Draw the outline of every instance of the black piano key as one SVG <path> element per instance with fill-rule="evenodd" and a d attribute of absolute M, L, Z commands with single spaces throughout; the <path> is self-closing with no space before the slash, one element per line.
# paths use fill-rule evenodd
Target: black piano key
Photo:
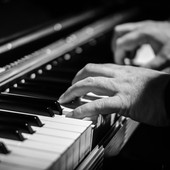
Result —
<path fill-rule="evenodd" d="M 77 72 L 77 70 L 76 69 L 66 68 L 53 67 L 52 70 L 47 71 L 43 72 L 42 76 L 47 76 L 45 77 L 49 76 L 55 78 L 65 79 L 71 81 L 72 81 L 72 80 L 76 74 Z"/>
<path fill-rule="evenodd" d="M 71 82 L 68 81 L 67 83 L 65 80 L 63 82 L 60 78 L 60 81 L 54 82 L 49 81 L 46 79 L 28 79 L 26 78 L 25 82 L 26 80 L 26 82 L 22 84 L 18 84 L 21 85 L 29 85 L 35 88 L 37 88 L 37 85 L 41 90 L 41 88 L 46 90 L 48 91 L 59 92 L 61 90 L 66 90 L 69 86 L 70 88 Z"/>
<path fill-rule="evenodd" d="M 13 111 L 14 112 L 4 111 L 0 110 L 0 119 L 8 119 L 12 120 L 11 119 L 15 121 L 19 121 L 27 123 L 33 126 L 35 126 L 42 127 L 43 125 L 43 124 L 40 119 L 36 116 L 32 115 L 28 115 L 20 113 L 15 112 Z"/>
<path fill-rule="evenodd" d="M 1 105 L 0 106 L 1 108 L 5 107 L 9 104 L 12 108 L 12 106 L 16 109 L 22 109 L 19 111 L 32 112 L 30 113 L 37 111 L 37 112 L 41 112 L 41 114 L 49 115 L 50 116 L 54 116 L 53 110 L 54 110 L 60 114 L 62 113 L 62 110 L 59 103 L 57 101 L 44 99 L 36 97 L 23 95 L 20 95 L 12 93 L 6 93 L 4 92 L 0 94 L 0 101 Z"/>
<path fill-rule="evenodd" d="M 2 154 L 6 154 L 10 153 L 10 152 L 6 146 L 3 142 L 0 142 L 0 153 Z"/>
<path fill-rule="evenodd" d="M 18 94 L 28 95 L 37 97 L 42 98 L 44 98 L 54 100 L 58 100 L 58 99 L 61 95 L 61 94 L 65 92 L 65 90 L 72 84 L 66 84 L 60 83 L 56 84 L 48 83 L 46 81 L 28 80 L 26 82 L 22 83 L 18 83 L 16 87 L 14 86 L 13 85 L 10 89 L 10 92 Z"/>
<path fill-rule="evenodd" d="M 51 117 L 55 116 L 54 115 L 53 111 L 49 108 L 48 107 L 46 108 L 39 108 L 39 106 L 27 104 L 25 103 L 23 103 L 25 104 L 12 101 L 4 101 L 2 102 L 1 100 L 0 105 L 0 109 L 8 110 L 10 111 L 25 112 L 30 114 L 39 115 Z"/>
<path fill-rule="evenodd" d="M 70 84 L 70 80 L 69 80 L 62 78 L 55 77 L 51 76 L 47 75 L 49 76 L 42 75 L 44 76 L 38 76 L 35 78 L 31 80 L 35 80 L 45 82 L 50 84 L 54 84 L 52 83 L 57 84 L 61 83 L 64 84 Z M 26 80 L 29 80 L 29 78 L 27 79 L 26 77 Z"/>
<path fill-rule="evenodd" d="M 27 91 L 43 94 L 46 95 L 55 96 L 53 97 L 58 98 L 70 85 L 71 84 L 67 85 L 63 85 L 62 83 L 60 87 L 60 84 L 57 85 L 44 83 L 40 81 L 41 82 L 39 82 L 35 80 L 36 81 L 26 81 L 26 82 L 22 84 L 23 83 L 19 83 L 17 87 L 15 87 L 22 90 L 23 88 L 26 92 Z"/>
<path fill-rule="evenodd" d="M 0 118 L 0 126 L 4 126 L 2 127 L 6 128 L 4 127 L 9 128 L 16 130 L 18 129 L 19 130 L 22 132 L 32 134 L 35 132 L 29 124 L 24 122 L 15 121 L 9 118 L 10 119 Z"/>
<path fill-rule="evenodd" d="M 57 79 L 53 80 L 55 81 L 51 80 L 41 77 L 36 77 L 35 79 L 25 78 L 26 83 L 30 83 L 30 84 L 34 83 L 35 85 L 35 83 L 39 85 L 40 88 L 42 85 L 48 87 L 52 87 L 58 91 L 62 88 L 62 89 L 66 89 L 71 86 L 71 81 L 59 79 Z M 48 90 L 48 88 L 45 89 Z"/>
<path fill-rule="evenodd" d="M 19 95 L 11 93 L 2 92 L 0 95 L 0 99 L 4 100 L 2 99 L 14 100 L 16 101 L 29 103 L 33 104 L 42 105 L 46 105 L 50 107 L 59 111 L 61 111 L 61 108 L 58 102 L 53 100 L 48 100 L 36 97 L 29 96 L 25 95 Z"/>
<path fill-rule="evenodd" d="M 4 127 L 0 125 L 0 137 L 3 138 L 15 140 L 22 141 L 26 140 L 25 139 L 22 134 L 21 131 L 12 129 L 7 127 Z"/>
<path fill-rule="evenodd" d="M 70 80 L 63 78 L 65 77 L 59 78 L 57 76 L 57 78 L 54 76 L 47 74 L 48 75 L 44 74 L 43 76 L 38 76 L 37 75 L 36 80 L 42 81 L 46 81 L 50 83 L 51 84 L 55 83 L 59 83 L 70 84 L 71 80 L 70 78 Z"/>
<path fill-rule="evenodd" d="M 43 91 L 40 89 L 35 89 L 27 87 L 20 87 L 20 86 L 16 88 L 15 87 L 11 87 L 10 89 L 10 93 L 13 93 L 23 95 L 36 96 L 34 97 L 44 98 L 52 100 L 58 100 L 59 97 L 62 93 L 60 95 L 58 94 L 53 93 L 55 92 L 51 93 L 48 92 L 44 91 Z"/>

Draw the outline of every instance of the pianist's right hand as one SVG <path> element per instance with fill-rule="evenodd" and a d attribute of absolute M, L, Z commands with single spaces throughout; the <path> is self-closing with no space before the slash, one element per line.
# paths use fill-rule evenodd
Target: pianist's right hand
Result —
<path fill-rule="evenodd" d="M 170 121 L 165 106 L 165 92 L 167 87 L 170 88 L 170 75 L 165 73 L 149 69 L 139 67 L 127 66 L 123 66 L 112 64 L 88 64 L 82 69 L 78 72 L 74 79 L 71 87 L 67 89 L 65 93 L 60 97 L 59 102 L 62 103 L 66 103 L 73 100 L 74 98 L 83 96 L 89 92 L 94 93 L 98 95 L 105 95 L 109 97 L 96 100 L 78 107 L 72 112 L 67 115 L 69 117 L 79 118 L 82 119 L 86 117 L 91 118 L 99 114 L 103 114 L 118 113 L 121 115 L 132 118 L 134 120 L 148 124 L 156 126 L 165 126 L 170 125 Z"/>

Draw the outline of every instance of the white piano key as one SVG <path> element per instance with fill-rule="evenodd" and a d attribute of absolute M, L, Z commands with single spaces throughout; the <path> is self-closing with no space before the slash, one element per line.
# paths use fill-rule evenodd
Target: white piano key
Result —
<path fill-rule="evenodd" d="M 71 156 L 75 154 L 73 149 L 72 145 L 76 145 L 75 144 L 73 139 L 64 138 L 54 137 L 46 136 L 37 134 L 35 135 L 29 135 L 29 136 L 28 140 L 31 141 L 33 140 L 34 142 L 34 140 L 38 142 L 47 143 L 47 144 L 57 146 L 55 145 L 63 147 L 64 146 L 65 146 L 67 154 L 65 155 L 67 155 L 66 159 L 68 160 L 66 161 L 68 169 L 74 169 L 70 167 L 73 167 L 73 156 Z"/>
<path fill-rule="evenodd" d="M 46 136 L 37 134 L 35 135 L 30 135 L 28 139 L 30 141 L 34 140 L 38 142 L 48 143 L 46 144 L 57 146 L 55 145 L 63 147 L 64 146 L 65 146 L 67 154 L 65 155 L 67 155 L 66 159 L 67 159 L 66 161 L 68 169 L 74 169 L 72 168 L 73 166 L 73 156 L 71 156 L 75 154 L 73 149 L 72 145 L 76 145 L 74 144 L 74 140 L 72 139 L 63 138 L 55 137 Z"/>
<path fill-rule="evenodd" d="M 66 169 L 68 170 L 73 169 L 74 163 L 74 149 L 71 145 L 69 149 L 68 148 L 67 156 Z"/>
<path fill-rule="evenodd" d="M 73 163 L 74 161 L 73 165 L 73 169 L 75 169 L 75 168 L 78 164 L 80 161 L 79 154 L 80 156 L 80 147 L 81 147 L 80 143 L 80 139 L 78 139 L 75 141 L 75 145 L 73 145 L 74 154 L 73 157 Z"/>
<path fill-rule="evenodd" d="M 75 125 L 71 124 L 71 125 L 63 123 L 59 123 L 49 122 L 51 123 L 43 122 L 45 123 L 44 127 L 46 127 L 47 125 L 48 128 L 61 129 L 61 130 L 77 132 L 80 134 L 80 147 L 81 145 L 79 153 L 80 161 L 81 161 L 84 156 L 85 155 L 88 143 L 89 142 L 85 141 L 90 139 L 86 139 L 86 131 L 87 127 L 78 125 L 79 126 Z M 90 121 L 88 124 L 90 125 Z M 88 127 L 91 128 L 91 126 Z M 84 120 L 83 122 L 85 122 Z"/>
<path fill-rule="evenodd" d="M 93 136 L 93 132 L 92 128 L 89 127 L 86 132 L 86 154 L 91 151 L 92 141 Z"/>
<path fill-rule="evenodd" d="M 63 153 L 66 149 L 66 147 L 61 145 L 62 146 L 52 145 L 48 145 L 50 144 L 40 142 L 32 141 L 27 140 L 22 142 L 18 141 L 11 140 L 7 139 L 0 138 L 0 140 L 8 145 L 9 144 L 13 145 L 14 146 L 23 147 L 37 150 L 41 150 L 49 152 L 53 152 L 59 154 Z"/>
<path fill-rule="evenodd" d="M 0 138 L 0 140 L 7 144 L 7 146 L 10 145 L 14 146 L 12 147 L 17 147 L 24 148 L 37 151 L 48 152 L 46 153 L 52 154 L 50 153 L 56 154 L 56 158 L 60 158 L 59 159 L 55 159 L 55 163 L 58 168 L 60 165 L 61 164 L 64 168 L 64 170 L 66 169 L 66 165 L 65 165 L 67 162 L 67 154 L 68 148 L 64 148 L 60 146 L 59 147 L 48 145 L 50 144 L 45 144 L 37 142 L 32 142 L 28 141 L 24 142 L 17 141 L 6 139 Z"/>
<path fill-rule="evenodd" d="M 5 162 L 1 162 L 0 165 L 0 170 L 33 170 L 33 168 L 31 167 L 27 167 L 22 165 L 10 164 Z M 34 170 L 41 170 L 36 168 L 35 168 Z"/>
<path fill-rule="evenodd" d="M 49 135 L 47 136 L 51 135 L 49 136 L 55 136 L 60 138 L 73 139 L 74 141 L 73 147 L 74 149 L 73 148 L 74 165 L 77 165 L 79 160 L 79 153 L 80 143 L 79 136 L 80 138 L 80 133 L 73 132 L 61 130 L 47 128 L 45 127 L 41 128 L 37 127 L 34 127 L 34 130 L 36 130 L 36 134 Z"/>
<path fill-rule="evenodd" d="M 0 154 L 0 160 L 5 163 L 5 162 L 10 164 L 19 165 L 25 166 L 28 167 L 35 169 L 35 168 L 38 169 L 47 169 L 50 165 L 50 161 L 41 161 L 41 160 L 29 157 L 25 157 L 18 155 L 14 154 L 11 152 L 10 154 L 6 155 L 4 155 Z"/>
<path fill-rule="evenodd" d="M 36 133 L 37 134 L 48 135 L 50 136 L 63 137 L 71 139 L 75 139 L 79 137 L 79 133 L 67 131 L 55 129 L 53 129 L 45 127 L 41 128 L 43 127 L 32 127 L 34 131 L 35 129 Z"/>
<path fill-rule="evenodd" d="M 86 134 L 82 134 L 80 138 L 80 149 L 79 153 L 81 154 L 79 154 L 80 160 L 81 162 L 85 154 L 86 142 Z"/>
<path fill-rule="evenodd" d="M 91 129 L 92 122 L 90 121 L 85 121 L 77 119 L 69 118 L 65 118 L 61 116 L 57 115 L 53 118 L 55 119 L 50 119 L 50 121 L 53 121 L 57 123 L 57 125 L 55 123 L 54 126 L 55 128 L 59 128 L 59 129 L 72 131 L 81 132 L 85 131 L 87 128 L 88 126 L 89 130 L 90 131 L 86 131 L 85 134 L 81 135 L 80 140 L 80 161 L 89 151 L 91 147 L 92 133 L 92 127 Z M 40 119 L 42 120 L 45 118 L 43 117 Z M 48 123 L 44 122 L 46 126 L 46 124 Z M 71 126 L 74 125 L 75 127 Z M 58 127 L 59 124 L 60 127 Z M 86 134 L 89 133 L 89 135 Z M 50 125 L 52 125 L 51 123 Z"/>
<path fill-rule="evenodd" d="M 85 145 L 84 143 L 82 144 L 81 142 L 81 147 L 83 144 L 82 150 L 82 154 L 83 152 L 85 156 L 89 151 L 90 151 L 92 142 L 92 123 L 91 121 L 87 121 L 76 119 L 64 117 L 62 117 L 58 115 L 56 115 L 55 118 L 58 123 L 59 120 L 59 122 L 72 124 L 76 125 L 75 124 L 79 126 L 88 127 L 85 133 L 86 133 L 85 136 Z M 84 147 L 84 151 L 83 149 Z"/>
<path fill-rule="evenodd" d="M 83 132 L 86 130 L 86 127 L 82 126 L 79 126 L 71 124 L 67 124 L 56 122 L 58 123 L 54 122 L 44 121 L 42 122 L 45 123 L 44 127 L 55 129 L 59 129 L 67 131 L 76 132 L 82 133 Z"/>
<path fill-rule="evenodd" d="M 81 97 L 80 101 L 88 103 L 92 101 L 91 100 L 82 98 Z"/>
<path fill-rule="evenodd" d="M 57 122 L 66 124 L 70 124 L 83 126 L 87 126 L 91 125 L 92 122 L 90 121 L 86 121 L 79 119 L 70 118 L 64 117 L 60 115 L 55 115 L 53 118 L 49 117 L 41 116 L 37 116 L 43 121 L 44 120 L 45 121 L 49 121 L 54 122 L 58 123 Z"/>
<path fill-rule="evenodd" d="M 51 152 L 45 152 L 41 150 L 37 150 L 28 148 L 21 147 L 17 147 L 9 144 L 8 147 L 10 151 L 17 154 L 18 152 L 21 155 L 29 157 L 31 157 L 42 160 L 50 160 L 48 161 L 57 160 L 59 158 L 60 154 L 55 153 Z"/>
<path fill-rule="evenodd" d="M 111 115 L 111 119 L 110 124 L 111 126 L 115 123 L 116 113 L 112 113 Z"/>
<path fill-rule="evenodd" d="M 44 143 L 56 145 L 61 146 L 67 146 L 71 145 L 74 141 L 73 139 L 65 138 L 58 137 L 45 135 L 37 134 L 33 135 L 27 134 L 23 134 L 24 137 L 28 139 L 27 140 L 31 141 L 35 141 Z"/>
<path fill-rule="evenodd" d="M 98 97 L 103 98 L 107 98 L 109 96 L 101 95 L 97 95 L 91 92 L 89 92 L 89 93 L 85 95 L 95 97 L 100 98 Z"/>

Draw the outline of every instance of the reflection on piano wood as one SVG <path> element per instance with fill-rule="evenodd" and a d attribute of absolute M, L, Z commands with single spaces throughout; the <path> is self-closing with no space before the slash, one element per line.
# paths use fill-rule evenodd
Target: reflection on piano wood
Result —
<path fill-rule="evenodd" d="M 4 170 L 11 169 L 16 170 L 27 169 L 60 169 L 65 170 L 76 169 L 102 169 L 102 164 L 104 153 L 107 154 L 104 148 L 110 148 L 106 145 L 111 141 L 114 148 L 109 155 L 113 155 L 122 148 L 137 125 L 137 124 L 130 120 L 120 116 L 116 113 L 103 117 L 99 115 L 97 123 L 93 125 L 91 121 L 78 120 L 64 117 L 65 112 L 70 111 L 81 104 L 94 100 L 102 96 L 97 96 L 90 94 L 83 96 L 79 102 L 61 106 L 57 101 L 58 97 L 71 85 L 71 81 L 77 71 L 86 64 L 90 62 L 98 63 L 111 62 L 110 41 L 113 27 L 120 22 L 129 17 L 130 13 L 126 13 L 110 15 L 95 22 L 75 32 L 70 35 L 21 58 L 1 68 L 0 79 L 1 94 L 0 97 L 0 169 Z M 114 141 L 119 142 L 121 145 L 117 145 Z"/>

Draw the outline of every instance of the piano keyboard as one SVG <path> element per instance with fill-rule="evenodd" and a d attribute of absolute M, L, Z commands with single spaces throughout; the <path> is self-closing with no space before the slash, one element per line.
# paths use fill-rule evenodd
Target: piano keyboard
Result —
<path fill-rule="evenodd" d="M 42 116 L 36 116 L 37 121 L 37 125 L 30 125 L 30 123 L 26 123 L 33 129 L 34 133 L 25 132 L 18 128 L 14 127 L 8 130 L 12 130 L 17 134 L 7 133 L 5 135 L 1 134 L 0 141 L 4 143 L 8 149 L 8 153 L 0 153 L 0 169 L 36 169 L 74 169 L 91 149 L 92 133 L 92 129 L 90 121 L 77 120 L 63 117 L 56 114 L 53 118 Z M 13 114 L 17 115 L 31 117 L 28 113 L 12 112 L 7 111 L 7 113 L 13 115 Z M 6 111 L 1 110 L 2 113 L 5 113 Z"/>
<path fill-rule="evenodd" d="M 88 156 L 97 155 L 95 163 L 102 160 L 103 152 L 102 145 L 105 146 L 108 140 L 112 138 L 119 128 L 123 126 L 125 119 L 114 113 L 110 115 L 104 116 L 99 115 L 95 123 L 90 121 L 80 120 L 65 117 L 64 115 L 80 105 L 97 99 L 105 96 L 96 96 L 90 93 L 83 97 L 78 101 L 74 101 L 65 105 L 60 105 L 57 101 L 60 95 L 71 85 L 71 81 L 79 69 L 89 62 L 110 62 L 111 60 L 104 56 L 111 53 L 102 52 L 104 48 L 108 48 L 108 38 L 113 27 L 116 24 L 122 19 L 122 14 L 117 16 L 110 16 L 82 29 L 67 37 L 24 57 L 17 61 L 5 66 L 0 73 L 0 86 L 1 90 L 0 99 L 0 170 L 48 170 L 46 169 L 68 170 L 76 169 L 80 164 L 85 167 L 82 163 L 86 157 L 86 166 L 92 164 L 87 161 Z M 96 152 L 91 152 L 95 148 Z M 112 135 L 108 134 L 112 131 Z"/>
<path fill-rule="evenodd" d="M 92 94 L 88 94 L 78 102 L 73 104 L 68 104 L 64 106 L 54 105 L 58 112 L 54 112 L 61 114 L 61 111 L 63 116 L 55 114 L 43 114 L 46 112 L 31 112 L 28 108 L 21 105 L 22 110 L 19 110 L 19 107 L 12 108 L 11 102 L 17 103 L 18 102 L 22 102 L 23 99 L 21 95 L 16 96 L 11 93 L 2 93 L 2 97 L 3 95 L 7 95 L 8 97 L 13 99 L 6 108 L 2 104 L 0 111 L 0 122 L 3 122 L 0 126 L 2 129 L 0 136 L 0 141 L 7 146 L 5 146 L 7 152 L 0 152 L 0 168 L 5 169 L 49 169 L 75 169 L 78 164 L 82 161 L 87 154 L 91 151 L 92 145 L 93 130 L 101 125 L 103 120 L 100 115 L 97 122 L 94 126 L 91 121 L 86 121 L 64 117 L 64 115 L 73 110 L 76 106 L 82 104 L 93 101 L 88 99 L 91 98 L 96 99 L 100 97 Z M 39 107 L 41 103 L 45 101 L 40 98 L 35 98 L 31 97 L 25 102 L 29 102 L 29 100 L 33 100 L 30 105 L 34 104 L 35 101 L 39 101 Z M 47 105 L 52 104 L 48 99 L 46 103 L 42 103 Z M 26 112 L 21 112 L 25 110 L 24 107 Z"/>

